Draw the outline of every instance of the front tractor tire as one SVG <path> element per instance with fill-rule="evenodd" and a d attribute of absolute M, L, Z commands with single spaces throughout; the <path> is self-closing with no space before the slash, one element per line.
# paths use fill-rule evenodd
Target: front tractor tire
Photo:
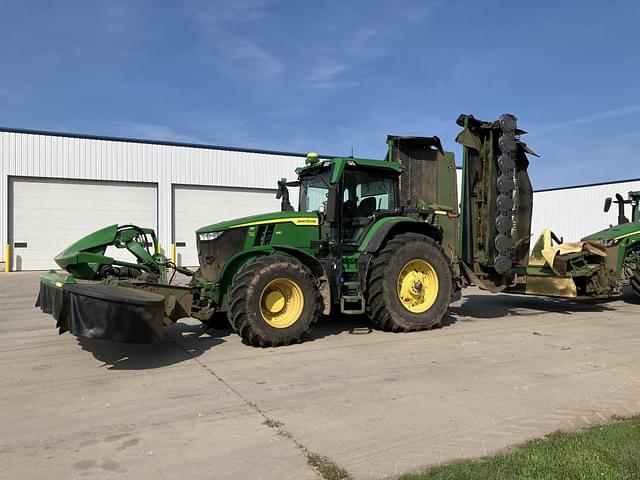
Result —
<path fill-rule="evenodd" d="M 451 299 L 452 285 L 452 276 L 449 262 L 441 248 L 434 240 L 423 235 L 412 233 L 403 233 L 390 239 L 373 260 L 368 283 L 367 312 L 370 319 L 375 326 L 384 330 L 396 332 L 403 332 L 425 330 L 439 325 L 448 308 Z"/>
<path fill-rule="evenodd" d="M 229 289 L 228 316 L 231 326 L 243 339 L 248 345 L 264 347 L 272 347 L 302 342 L 303 337 L 310 329 L 311 325 L 317 321 L 322 310 L 322 302 L 317 282 L 308 268 L 295 258 L 272 255 L 259 258 L 244 266 L 235 276 Z"/>

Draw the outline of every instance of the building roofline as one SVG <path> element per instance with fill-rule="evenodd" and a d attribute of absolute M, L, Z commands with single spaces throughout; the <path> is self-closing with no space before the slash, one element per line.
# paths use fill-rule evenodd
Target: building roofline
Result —
<path fill-rule="evenodd" d="M 153 145 L 172 146 L 236 152 L 299 157 L 306 157 L 307 153 L 302 153 L 260 149 L 242 148 L 207 144 L 195 143 L 167 141 L 163 140 L 143 139 L 139 138 L 110 136 L 64 132 L 34 129 L 12 128 L 0 126 L 0 132 L 8 133 L 29 134 L 35 135 L 54 136 L 72 138 L 133 143 Z M 319 155 L 320 158 L 334 158 L 331 156 L 323 155 Z"/>
<path fill-rule="evenodd" d="M 75 133 L 34 129 L 14 128 L 4 127 L 0 126 L 0 132 L 64 137 L 71 138 L 96 140 L 168 146 L 183 147 L 246 153 L 251 153 L 297 157 L 306 157 L 307 153 L 292 152 L 272 150 L 244 148 L 224 146 L 200 143 L 178 142 L 161 140 L 145 139 L 130 137 L 122 137 Z M 636 182 L 640 181 L 640 178 L 632 179 L 592 183 L 561 187 L 557 187 L 534 190 L 537 193 L 584 188 L 622 183 Z M 337 158 L 341 156 L 317 155 L 321 158 L 326 159 Z M 456 166 L 456 169 L 462 169 L 462 166 Z"/>
<path fill-rule="evenodd" d="M 534 190 L 535 193 L 550 192 L 552 191 L 567 190 L 592 187 L 610 185 L 623 183 L 636 182 L 640 182 L 640 177 L 635 179 L 629 179 L 614 181 L 609 181 L 593 183 L 577 185 L 572 186 L 558 187 L 536 190 Z"/>

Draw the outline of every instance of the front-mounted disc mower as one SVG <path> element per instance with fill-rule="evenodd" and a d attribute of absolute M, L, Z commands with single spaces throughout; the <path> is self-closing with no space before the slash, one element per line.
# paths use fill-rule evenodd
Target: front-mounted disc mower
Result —
<path fill-rule="evenodd" d="M 90 234 L 70 246 L 55 257 L 56 264 L 67 271 L 51 271 L 40 276 L 40 290 L 36 305 L 56 319 L 60 333 L 69 332 L 78 336 L 126 342 L 151 342 L 163 337 L 163 327 L 189 314 L 192 300 L 191 289 L 186 287 L 172 286 L 171 282 L 176 272 L 192 276 L 189 270 L 180 268 L 160 254 L 154 230 L 133 225 L 111 225 Z M 128 251 L 136 261 L 122 261 L 106 255 L 107 247 Z"/>

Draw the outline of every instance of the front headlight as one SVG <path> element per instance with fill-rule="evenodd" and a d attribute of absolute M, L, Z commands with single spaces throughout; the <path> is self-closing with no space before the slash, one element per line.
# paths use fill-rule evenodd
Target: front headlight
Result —
<path fill-rule="evenodd" d="M 199 236 L 199 240 L 202 241 L 209 241 L 214 240 L 220 236 L 223 232 L 209 232 L 207 233 L 200 233 Z"/>
<path fill-rule="evenodd" d="M 603 246 L 606 248 L 610 248 L 615 246 L 618 244 L 618 240 L 616 239 L 612 239 L 608 240 L 604 240 L 603 242 Z"/>

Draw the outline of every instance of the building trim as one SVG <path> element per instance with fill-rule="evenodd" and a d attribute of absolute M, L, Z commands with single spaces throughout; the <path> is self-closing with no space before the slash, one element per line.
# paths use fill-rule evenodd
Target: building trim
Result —
<path fill-rule="evenodd" d="M 281 151 L 243 148 L 195 143 L 165 141 L 159 140 L 124 137 L 109 136 L 63 132 L 32 129 L 27 129 L 0 127 L 0 132 L 8 133 L 38 135 L 63 137 L 81 139 L 95 140 L 155 145 L 204 149 L 245 153 L 252 153 L 270 155 L 275 155 L 297 157 L 306 157 L 307 153 L 301 153 Z M 319 157 L 325 159 L 334 158 L 333 156 L 319 155 Z"/>
<path fill-rule="evenodd" d="M 534 193 L 540 193 L 556 191 L 577 189 L 580 188 L 584 188 L 609 185 L 626 183 L 635 182 L 640 182 L 640 177 L 635 179 L 630 179 L 614 181 L 610 181 L 594 183 L 577 185 L 572 186 L 558 187 L 536 190 L 534 190 Z"/>
<path fill-rule="evenodd" d="M 88 178 L 51 176 L 33 175 L 11 175 L 7 175 L 9 182 L 16 181 L 28 181 L 37 182 L 42 181 L 50 183 L 89 183 L 110 184 L 116 186 L 129 186 L 134 185 L 154 187 L 158 188 L 158 182 L 148 181 L 124 180 L 107 180 Z"/>
<path fill-rule="evenodd" d="M 238 186 L 231 186 L 208 184 L 197 184 L 175 183 L 171 183 L 172 188 L 203 189 L 212 189 L 228 191 L 250 191 L 266 193 L 276 193 L 278 189 L 275 187 L 271 188 L 267 187 L 260 187 Z"/>

